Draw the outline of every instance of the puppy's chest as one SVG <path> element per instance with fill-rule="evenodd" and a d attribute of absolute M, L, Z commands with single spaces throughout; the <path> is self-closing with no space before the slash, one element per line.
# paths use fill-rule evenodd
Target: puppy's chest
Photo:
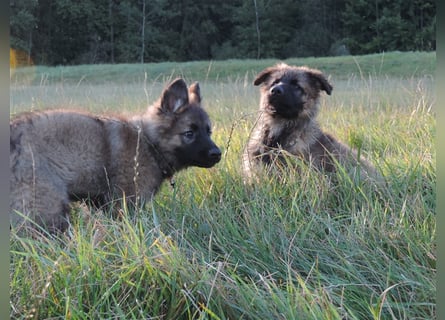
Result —
<path fill-rule="evenodd" d="M 309 147 L 311 140 L 304 132 L 297 130 L 293 130 L 285 128 L 276 129 L 272 128 L 269 128 L 264 131 L 263 144 L 268 147 L 274 149 L 283 149 L 293 154 L 298 154 L 305 153 Z"/>

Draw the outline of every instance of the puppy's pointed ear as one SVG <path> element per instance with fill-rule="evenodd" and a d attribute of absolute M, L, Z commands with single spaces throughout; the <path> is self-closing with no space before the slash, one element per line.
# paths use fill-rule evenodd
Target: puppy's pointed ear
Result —
<path fill-rule="evenodd" d="M 276 67 L 268 67 L 259 73 L 254 80 L 254 85 L 257 86 L 267 81 L 271 74 L 276 71 Z"/>
<path fill-rule="evenodd" d="M 183 111 L 183 109 L 189 105 L 188 93 L 187 86 L 183 79 L 178 78 L 171 82 L 167 88 L 165 88 L 161 96 L 161 110 L 165 112 L 169 112 L 176 113 Z"/>
<path fill-rule="evenodd" d="M 288 65 L 284 63 L 280 63 L 275 66 L 266 68 L 258 74 L 254 81 L 254 85 L 257 86 L 267 81 L 272 74 L 280 69 L 288 67 Z"/>
<path fill-rule="evenodd" d="M 315 87 L 316 87 L 320 90 L 324 90 L 330 96 L 333 89 L 333 87 L 332 86 L 321 71 L 313 69 L 311 69 L 308 73 L 310 76 L 310 78 Z"/>
<path fill-rule="evenodd" d="M 195 83 L 191 84 L 188 90 L 190 103 L 194 103 L 199 104 L 201 103 L 202 97 L 200 91 L 200 87 L 198 82 L 193 82 Z"/>

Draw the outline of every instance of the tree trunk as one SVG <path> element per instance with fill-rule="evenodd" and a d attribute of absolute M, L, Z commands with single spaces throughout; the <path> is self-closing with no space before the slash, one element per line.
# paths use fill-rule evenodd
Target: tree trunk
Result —
<path fill-rule="evenodd" d="M 141 52 L 140 63 L 144 63 L 145 45 L 145 32 L 146 18 L 145 14 L 146 8 L 146 1 L 144 0 L 142 0 L 142 23 L 141 42 Z"/>
<path fill-rule="evenodd" d="M 109 0 L 109 15 L 110 31 L 109 29 L 110 35 L 110 61 L 113 65 L 115 63 L 114 50 L 114 31 L 113 12 L 113 0 Z"/>
<path fill-rule="evenodd" d="M 258 9 L 256 0 L 253 0 L 254 4 L 256 18 L 256 22 L 257 40 L 257 59 L 260 59 L 260 53 L 261 41 L 259 24 L 259 20 Z"/>

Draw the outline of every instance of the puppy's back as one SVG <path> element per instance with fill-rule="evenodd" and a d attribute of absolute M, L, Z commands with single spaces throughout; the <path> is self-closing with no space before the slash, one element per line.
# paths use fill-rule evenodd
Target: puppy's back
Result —
<path fill-rule="evenodd" d="M 39 176 L 49 174 L 54 178 L 59 178 L 65 181 L 70 190 L 75 193 L 79 182 L 83 185 L 78 188 L 96 188 L 109 159 L 109 144 L 106 132 L 106 121 L 87 114 L 73 111 L 55 111 L 25 113 L 13 118 L 10 123 L 10 163 L 12 176 L 19 180 L 21 176 L 30 176 L 32 169 L 32 176 Z"/>

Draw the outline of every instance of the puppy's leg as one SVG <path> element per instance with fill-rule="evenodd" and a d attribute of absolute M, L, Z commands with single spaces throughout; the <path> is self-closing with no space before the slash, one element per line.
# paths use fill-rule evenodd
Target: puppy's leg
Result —
<path fill-rule="evenodd" d="M 10 195 L 11 223 L 19 233 L 26 233 L 33 229 L 38 229 L 35 224 L 43 227 L 51 233 L 55 233 L 60 231 L 64 231 L 68 226 L 69 202 L 66 189 L 63 185 L 55 183 L 42 176 L 41 179 L 36 179 L 35 183 L 31 184 L 20 184 L 20 188 L 13 188 L 12 184 L 10 189 L 15 191 Z M 13 180 L 11 183 L 15 183 Z"/>

